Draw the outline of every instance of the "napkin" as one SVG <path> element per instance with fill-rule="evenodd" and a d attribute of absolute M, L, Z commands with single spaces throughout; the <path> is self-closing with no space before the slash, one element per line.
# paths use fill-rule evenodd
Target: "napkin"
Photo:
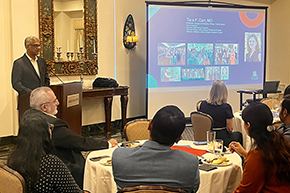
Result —
<path fill-rule="evenodd" d="M 205 171 L 210 171 L 216 169 L 217 169 L 217 167 L 204 164 L 202 165 L 201 166 L 200 164 L 199 169 Z"/>
<path fill-rule="evenodd" d="M 176 149 L 187 152 L 194 155 L 199 156 L 203 155 L 207 153 L 209 153 L 205 150 L 195 149 L 195 148 L 183 146 L 175 146 L 177 145 L 173 146 L 172 145 L 171 149 Z"/>

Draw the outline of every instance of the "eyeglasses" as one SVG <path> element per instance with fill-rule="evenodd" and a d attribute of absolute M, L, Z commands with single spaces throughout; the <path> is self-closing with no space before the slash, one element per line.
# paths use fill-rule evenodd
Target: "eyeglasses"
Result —
<path fill-rule="evenodd" d="M 46 102 L 41 104 L 41 105 L 49 103 L 54 103 L 55 104 L 59 103 L 58 99 L 56 97 L 56 99 L 50 102 Z"/>
<path fill-rule="evenodd" d="M 49 130 L 53 131 L 54 129 L 54 124 L 49 124 Z"/>
<path fill-rule="evenodd" d="M 40 44 L 30 44 L 30 46 L 35 47 L 33 48 L 40 47 Z"/>

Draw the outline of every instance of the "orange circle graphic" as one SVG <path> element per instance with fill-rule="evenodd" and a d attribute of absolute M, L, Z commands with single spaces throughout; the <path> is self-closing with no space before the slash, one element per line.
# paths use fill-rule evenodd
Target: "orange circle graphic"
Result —
<path fill-rule="evenodd" d="M 256 27 L 260 25 L 264 19 L 264 15 L 266 14 L 262 13 L 258 13 L 258 16 L 254 19 L 253 20 L 248 18 L 246 14 L 246 12 L 240 12 L 239 15 L 241 20 L 244 24 L 245 25 L 252 28 Z"/>

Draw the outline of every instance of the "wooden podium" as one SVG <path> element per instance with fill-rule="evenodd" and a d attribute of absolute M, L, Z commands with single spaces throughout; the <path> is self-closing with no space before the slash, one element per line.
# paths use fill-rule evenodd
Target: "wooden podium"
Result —
<path fill-rule="evenodd" d="M 54 92 L 60 103 L 58 107 L 58 113 L 56 116 L 61 119 L 65 121 L 68 125 L 70 130 L 79 135 L 83 134 L 82 133 L 82 83 L 80 82 L 73 82 L 71 83 L 67 83 L 56 85 L 51 85 L 50 87 Z M 23 113 L 30 108 L 30 92 L 22 95 L 18 96 L 18 104 L 19 122 L 19 126 L 21 121 Z"/>
<path fill-rule="evenodd" d="M 80 82 L 73 82 L 71 83 L 67 83 L 55 85 L 51 85 L 50 87 L 54 92 L 59 101 L 60 105 L 58 107 L 58 112 L 56 116 L 60 119 L 64 120 L 67 124 L 68 125 L 70 130 L 76 134 L 78 135 L 82 135 L 82 83 Z"/>
<path fill-rule="evenodd" d="M 19 127 L 22 120 L 22 117 L 25 111 L 29 109 L 30 107 L 30 92 L 26 93 L 22 95 L 19 95 L 18 98 L 18 107 L 17 105 L 18 113 L 18 119 Z"/>

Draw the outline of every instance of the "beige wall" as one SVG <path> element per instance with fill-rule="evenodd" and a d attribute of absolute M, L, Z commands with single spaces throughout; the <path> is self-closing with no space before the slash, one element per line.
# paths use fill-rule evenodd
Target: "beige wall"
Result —
<path fill-rule="evenodd" d="M 11 89 L 10 79 L 10 75 L 12 59 L 12 47 L 11 20 L 11 1 L 0 1 L 0 43 L 1 41 L 0 48 L 0 56 L 1 60 L 0 64 L 1 68 L 0 73 L 0 83 L 1 81 L 0 88 L 1 92 L 0 97 L 0 126 L 1 124 L 0 132 L 0 136 L 4 136 L 11 135 L 15 130 L 14 117 L 14 113 L 13 108 L 15 104 L 14 93 Z"/>
<path fill-rule="evenodd" d="M 269 23 L 270 27 L 268 29 L 269 42 L 268 43 L 268 57 L 267 64 L 268 62 L 267 74 L 267 78 L 271 80 L 279 80 L 287 85 L 289 84 L 290 80 L 290 39 L 290 25 L 289 21 L 290 17 L 290 9 L 289 11 L 290 1 L 288 0 L 278 0 L 271 4 L 269 11 L 270 18 Z"/>
<path fill-rule="evenodd" d="M 146 82 L 145 78 L 146 62 L 146 5 L 144 0 L 98 0 L 98 42 L 99 64 L 99 76 L 110 77 L 115 77 L 115 68 L 118 81 L 120 85 L 127 85 L 130 87 L 129 92 L 128 117 L 133 117 L 145 115 L 145 88 Z M 0 122 L 1 126 L 0 133 L 0 137 L 17 134 L 17 127 L 16 94 L 11 87 L 10 77 L 13 60 L 21 56 L 25 51 L 23 44 L 24 38 L 29 35 L 34 35 L 38 36 L 38 0 L 5 0 L 0 2 L 0 39 L 2 43 L 0 45 L 0 63 L 1 69 L 0 73 L 1 85 Z M 266 80 L 281 80 L 282 83 L 289 84 L 289 51 L 290 37 L 288 20 L 290 19 L 288 7 L 290 6 L 290 0 L 239 0 L 223 1 L 227 2 L 254 5 L 268 5 L 264 3 L 269 3 L 268 20 L 267 76 Z M 104 122 L 104 108 L 102 99 L 83 101 L 83 125 L 101 122 Z M 135 21 L 136 33 L 139 37 L 139 41 L 135 50 L 129 50 L 125 49 L 122 43 L 122 38 L 124 23 L 127 16 L 131 13 Z M 112 111 L 113 119 L 120 119 L 120 104 L 119 97 L 115 97 L 113 103 L 113 107 Z M 229 101 L 236 111 L 239 107 L 239 96 L 235 90 L 229 93 Z M 84 86 L 90 85 L 97 76 L 86 76 Z M 78 76 L 71 77 L 61 77 L 65 81 L 79 80 Z M 52 83 L 56 84 L 60 83 L 58 79 L 52 77 Z M 201 99 L 207 96 L 196 96 Z"/>

